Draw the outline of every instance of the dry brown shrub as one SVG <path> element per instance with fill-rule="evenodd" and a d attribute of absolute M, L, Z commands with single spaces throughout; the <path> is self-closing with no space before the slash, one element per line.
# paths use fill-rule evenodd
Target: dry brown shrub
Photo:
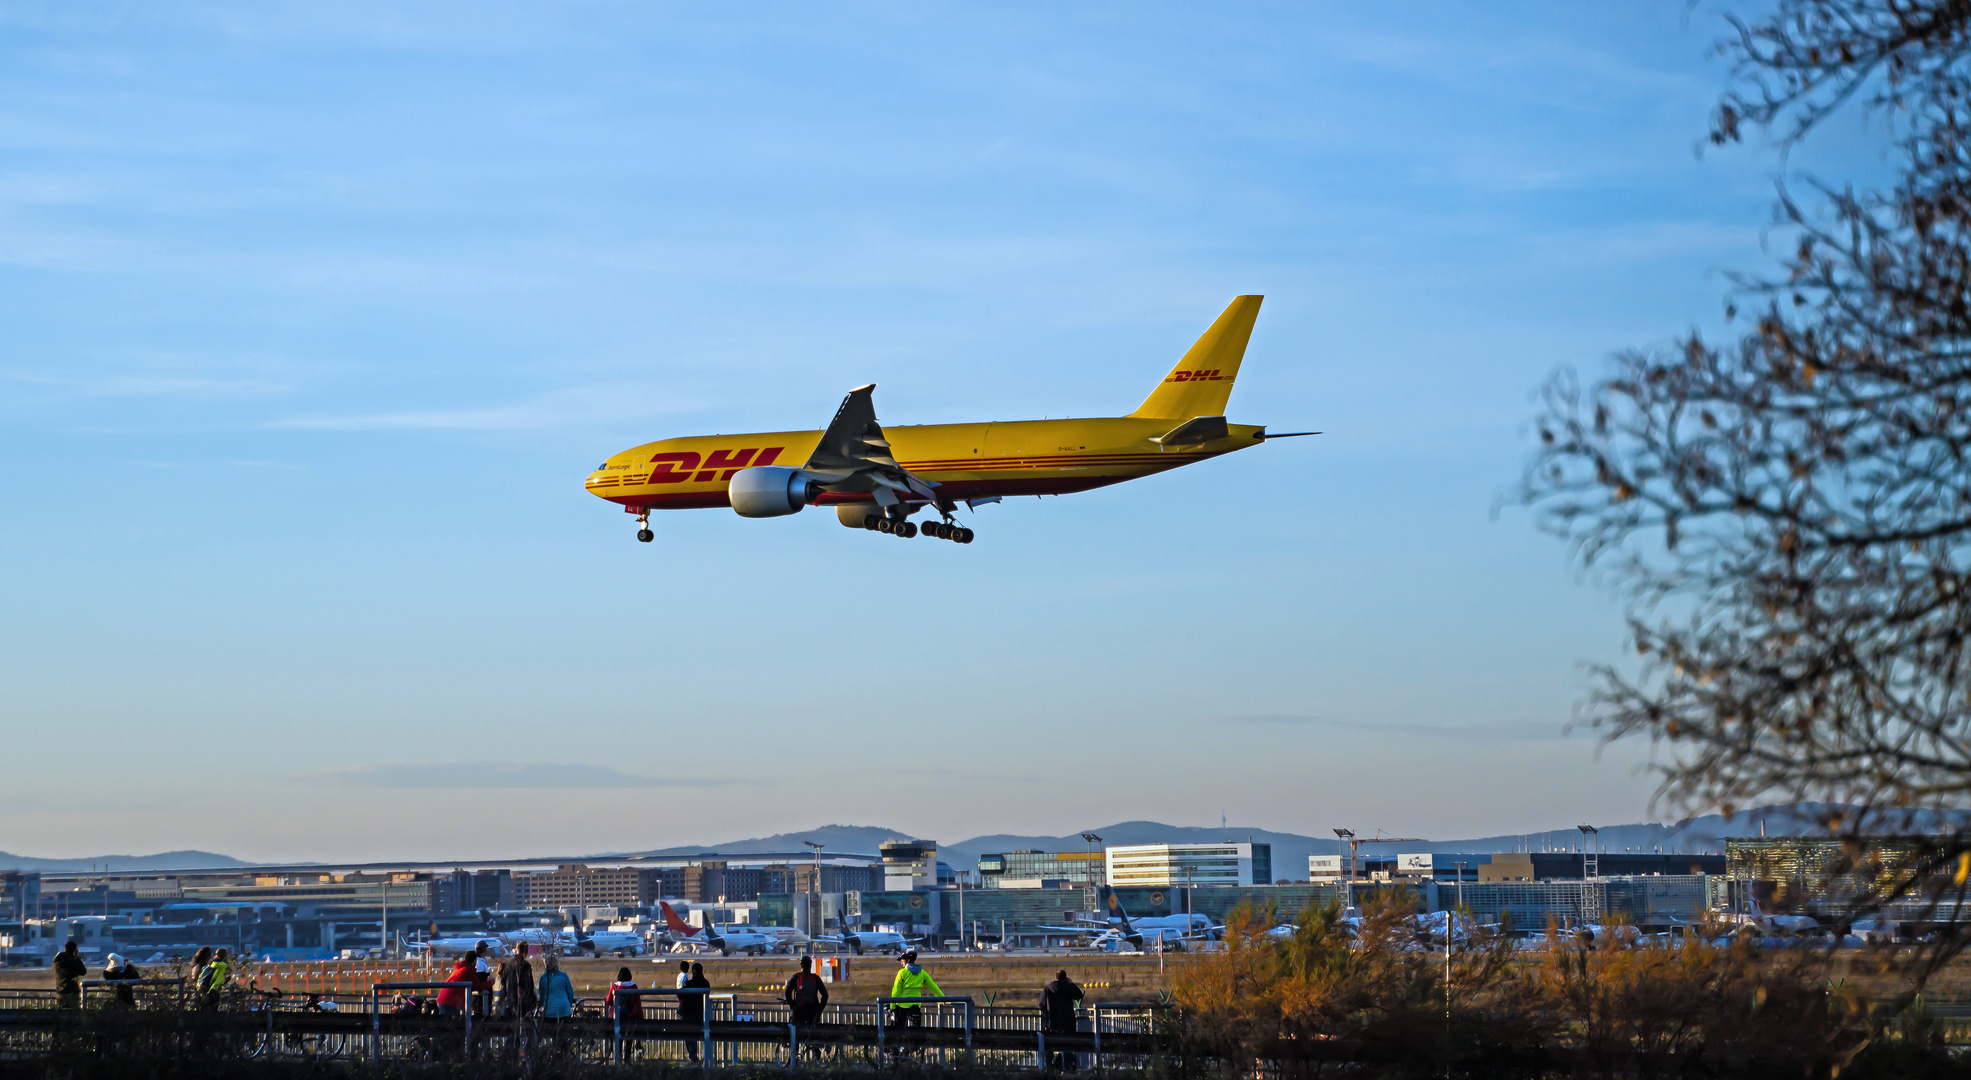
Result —
<path fill-rule="evenodd" d="M 1748 941 L 1713 946 L 1700 936 L 1670 946 L 1609 932 L 1592 941 L 1551 928 L 1544 946 L 1521 952 L 1503 927 L 1474 928 L 1451 947 L 1448 998 L 1443 942 L 1418 939 L 1414 901 L 1400 893 L 1385 896 L 1353 927 L 1334 906 L 1304 911 L 1292 936 L 1271 936 L 1271 913 L 1244 909 L 1229 917 L 1226 949 L 1190 960 L 1171 978 L 1177 1014 L 1174 1059 L 1188 1073 L 1246 1074 L 1259 1065 L 1282 1077 L 1341 1071 L 1353 1076 L 1744 1076 L 1849 1077 L 1909 1075 L 1923 1067 L 1954 1068 L 1937 1042 L 1870 1017 L 1870 1002 L 1847 983 L 1829 980 L 1830 954 L 1819 950 L 1760 950 Z"/>

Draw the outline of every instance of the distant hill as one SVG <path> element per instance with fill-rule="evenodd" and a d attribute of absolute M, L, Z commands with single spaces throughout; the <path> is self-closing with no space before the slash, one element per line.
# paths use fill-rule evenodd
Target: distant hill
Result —
<path fill-rule="evenodd" d="M 147 855 L 107 855 L 73 859 L 51 858 L 36 858 L 0 852 L 0 870 L 14 870 L 48 872 L 86 872 L 94 868 L 106 867 L 112 872 L 135 871 L 154 871 L 244 867 L 254 865 L 228 856 L 197 850 L 181 850 Z"/>
<path fill-rule="evenodd" d="M 940 839 L 940 858 L 956 869 L 973 870 L 980 854 L 1033 848 L 1046 851 L 1084 851 L 1087 846 L 1078 831 L 1061 836 L 990 834 L 947 843 L 937 837 L 916 837 L 892 828 L 832 824 L 804 831 L 703 845 L 684 845 L 641 852 L 614 852 L 586 857 L 687 856 L 713 851 L 741 856 L 766 852 L 802 853 L 802 840 L 812 840 L 825 844 L 823 854 L 875 855 L 881 843 L 889 840 Z M 1601 827 L 1599 835 L 1603 851 L 1723 852 L 1723 839 L 1736 836 L 1795 835 L 1818 830 L 1810 817 L 1812 807 L 1764 807 L 1741 812 L 1728 822 L 1718 815 L 1691 818 L 1674 824 L 1634 823 Z M 1230 825 L 1224 827 L 1175 826 L 1152 821 L 1126 821 L 1087 829 L 1102 837 L 1103 845 L 1251 841 L 1271 844 L 1274 878 L 1305 879 L 1309 854 L 1334 854 L 1342 850 L 1336 839 Z M 112 872 L 223 869 L 256 865 L 213 852 L 186 850 L 151 855 L 106 855 L 78 859 L 40 859 L 0 852 L 0 870 L 83 872 L 107 864 Z M 1487 854 L 1513 851 L 1571 850 L 1579 846 L 1580 833 L 1571 827 L 1525 834 L 1408 842 L 1394 845 L 1364 845 L 1364 853 L 1393 855 L 1400 851 Z"/>
<path fill-rule="evenodd" d="M 833 824 L 805 831 L 705 845 L 691 845 L 622 854 L 649 856 L 687 856 L 707 852 L 731 854 L 749 854 L 771 852 L 804 852 L 803 839 L 825 844 L 824 853 L 875 855 L 880 844 L 887 841 L 918 839 L 906 833 L 884 828 Z"/>

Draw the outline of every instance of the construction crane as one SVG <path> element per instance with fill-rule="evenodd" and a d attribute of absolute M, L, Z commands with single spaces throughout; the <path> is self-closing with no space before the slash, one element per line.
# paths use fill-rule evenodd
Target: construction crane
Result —
<path fill-rule="evenodd" d="M 1359 838 L 1351 829 L 1335 828 L 1334 833 L 1348 846 L 1349 860 L 1349 871 L 1346 887 L 1345 915 L 1357 915 L 1353 898 L 1353 886 L 1357 878 L 1357 849 L 1360 844 L 1369 843 L 1427 842 L 1424 838 L 1402 837 L 1386 837 L 1378 830 L 1376 836 L 1369 838 Z"/>

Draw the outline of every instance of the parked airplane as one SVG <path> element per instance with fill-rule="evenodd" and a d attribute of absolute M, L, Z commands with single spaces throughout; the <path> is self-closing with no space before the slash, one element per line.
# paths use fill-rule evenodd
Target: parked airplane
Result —
<path fill-rule="evenodd" d="M 611 457 L 586 478 L 586 489 L 637 516 L 639 541 L 651 541 L 650 511 L 728 506 L 744 517 L 791 515 L 810 505 L 832 506 L 843 525 L 909 538 L 921 531 L 908 517 L 928 507 L 940 516 L 921 530 L 935 537 L 970 544 L 974 531 L 955 522 L 958 502 L 975 507 L 1015 495 L 1057 495 L 1084 491 L 1173 469 L 1276 439 L 1318 432 L 1268 433 L 1263 426 L 1228 424 L 1224 412 L 1263 298 L 1237 296 L 1134 413 L 1125 417 L 882 427 L 873 409 L 873 383 L 850 391 L 825 429 L 675 438 L 637 446 Z"/>
<path fill-rule="evenodd" d="M 497 936 L 434 938 L 426 940 L 405 942 L 405 949 L 416 952 L 427 952 L 433 956 L 463 955 L 474 952 L 481 943 L 487 944 L 491 953 L 497 956 L 502 950 L 502 940 Z"/>
<path fill-rule="evenodd" d="M 1148 917 L 1132 922 L 1113 889 L 1102 885 L 1100 895 L 1107 911 L 1106 919 L 1078 919 L 1078 926 L 1041 926 L 1042 930 L 1091 933 L 1095 935 L 1092 944 L 1109 948 L 1107 935 L 1114 934 L 1117 939 L 1141 949 L 1147 940 L 1153 948 L 1160 939 L 1165 948 L 1182 947 L 1183 942 L 1203 939 L 1212 940 L 1220 936 L 1226 927 L 1214 923 L 1205 915 L 1195 913 Z"/>
<path fill-rule="evenodd" d="M 831 942 L 848 946 L 857 956 L 867 952 L 900 953 L 907 950 L 914 944 L 922 941 L 923 937 L 910 937 L 896 932 L 871 930 L 860 931 L 845 926 L 840 935 L 829 937 L 817 937 L 816 941 Z"/>
<path fill-rule="evenodd" d="M 525 943 L 536 949 L 552 947 L 564 952 L 572 952 L 578 948 L 580 939 L 572 930 L 534 927 L 505 932 L 498 935 L 499 939 L 509 946 Z"/>
<path fill-rule="evenodd" d="M 682 920 L 668 902 L 659 902 L 670 935 L 674 942 L 673 951 L 685 950 L 712 949 L 728 956 L 734 951 L 756 955 L 775 950 L 779 944 L 779 939 L 770 935 L 750 930 L 730 930 L 722 934 L 709 918 L 705 927 L 693 927 Z"/>
<path fill-rule="evenodd" d="M 761 926 L 753 928 L 758 932 L 774 938 L 778 945 L 775 951 L 784 952 L 797 951 L 809 944 L 811 940 L 807 934 L 793 927 L 780 927 Z"/>

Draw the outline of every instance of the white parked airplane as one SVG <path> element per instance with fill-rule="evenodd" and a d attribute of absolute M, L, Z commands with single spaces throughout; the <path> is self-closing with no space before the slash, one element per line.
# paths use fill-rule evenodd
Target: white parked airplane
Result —
<path fill-rule="evenodd" d="M 779 948 L 779 939 L 771 935 L 751 930 L 729 930 L 723 933 L 709 919 L 705 927 L 693 927 L 684 922 L 667 902 L 659 902 L 669 934 L 675 943 L 672 947 L 672 952 L 711 949 L 728 956 L 735 951 L 758 956 Z"/>
<path fill-rule="evenodd" d="M 450 937 L 406 942 L 404 947 L 410 951 L 428 953 L 433 956 L 452 956 L 473 953 L 481 943 L 487 944 L 490 954 L 499 955 L 502 950 L 502 942 L 499 936 L 483 935 L 472 937 Z"/>
<path fill-rule="evenodd" d="M 861 931 L 845 927 L 840 935 L 814 938 L 817 942 L 829 942 L 848 946 L 857 956 L 867 952 L 883 952 L 899 955 L 924 939 L 920 937 L 910 937 L 896 932 L 875 930 Z"/>
<path fill-rule="evenodd" d="M 759 926 L 752 929 L 775 939 L 778 945 L 775 951 L 784 952 L 799 951 L 811 942 L 809 936 L 796 928 L 788 927 Z"/>
<path fill-rule="evenodd" d="M 1078 926 L 1043 926 L 1038 929 L 1094 934 L 1094 943 L 1107 949 L 1110 934 L 1140 950 L 1148 943 L 1153 949 L 1159 940 L 1165 948 L 1181 948 L 1184 941 L 1215 940 L 1225 929 L 1224 925 L 1215 924 L 1206 916 L 1195 913 L 1148 917 L 1133 923 L 1112 888 L 1104 885 L 1099 891 L 1109 914 L 1105 920 L 1078 920 Z"/>

